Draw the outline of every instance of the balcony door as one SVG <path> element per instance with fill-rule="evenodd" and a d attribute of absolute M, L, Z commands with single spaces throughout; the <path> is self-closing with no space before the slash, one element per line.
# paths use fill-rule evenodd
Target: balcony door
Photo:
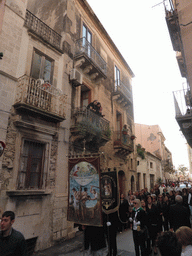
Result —
<path fill-rule="evenodd" d="M 42 78 L 45 82 L 52 83 L 53 72 L 53 68 L 54 62 L 52 59 L 47 56 L 46 56 L 42 53 L 36 50 L 34 50 L 33 59 L 31 69 L 31 77 L 37 79 Z"/>
<path fill-rule="evenodd" d="M 85 86 L 82 86 L 81 89 L 81 107 L 84 108 L 88 106 L 88 105 L 91 101 L 91 92 L 89 88 Z"/>
<path fill-rule="evenodd" d="M 117 67 L 116 65 L 115 67 L 115 91 L 117 91 L 118 87 L 120 84 L 120 71 Z"/>
<path fill-rule="evenodd" d="M 92 34 L 89 29 L 84 25 L 86 24 L 83 24 L 83 34 L 82 32 L 83 36 L 83 46 L 84 46 L 89 57 L 91 56 L 91 52 L 92 38 Z"/>
<path fill-rule="evenodd" d="M 122 117 L 121 112 L 120 114 L 117 110 L 116 116 L 116 120 L 117 134 L 117 139 L 120 140 L 121 140 L 121 136 L 122 126 Z"/>

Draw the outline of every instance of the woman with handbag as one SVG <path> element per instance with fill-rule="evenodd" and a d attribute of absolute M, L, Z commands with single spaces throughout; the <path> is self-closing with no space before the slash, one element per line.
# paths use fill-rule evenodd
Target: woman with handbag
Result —
<path fill-rule="evenodd" d="M 146 215 L 145 211 L 141 208 L 141 203 L 139 199 L 135 199 L 133 202 L 134 206 L 132 213 L 132 217 L 128 218 L 131 223 L 133 234 L 133 238 L 135 249 L 136 256 L 140 256 L 140 250 L 141 252 L 141 256 L 145 256 L 146 254 L 145 234 L 146 228 Z"/>

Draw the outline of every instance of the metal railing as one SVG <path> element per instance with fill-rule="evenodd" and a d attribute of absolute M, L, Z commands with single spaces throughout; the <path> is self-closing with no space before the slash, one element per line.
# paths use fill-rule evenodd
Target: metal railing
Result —
<path fill-rule="evenodd" d="M 95 113 L 91 110 L 86 108 L 87 107 L 83 107 L 81 108 L 77 108 L 73 109 L 73 113 L 72 115 L 75 119 L 75 125 L 78 125 L 76 124 L 81 123 L 90 128 L 90 132 L 92 128 L 93 133 L 100 130 L 101 131 L 103 135 L 105 135 L 109 137 L 110 131 L 110 125 L 109 127 L 110 122 L 101 116 Z"/>
<path fill-rule="evenodd" d="M 117 79 L 118 80 L 115 80 L 114 92 L 120 92 L 126 96 L 129 100 L 131 102 L 133 102 L 132 93 L 130 89 L 126 86 L 125 86 L 121 80 Z"/>
<path fill-rule="evenodd" d="M 173 92 L 174 101 L 175 107 L 176 117 L 187 115 L 191 115 L 192 103 L 192 98 L 191 93 L 189 89 L 185 89 L 181 90 Z"/>
<path fill-rule="evenodd" d="M 26 14 L 25 21 L 24 25 L 44 40 L 48 42 L 50 44 L 58 49 L 62 49 L 60 48 L 61 44 L 61 35 L 52 29 L 42 21 L 33 14 L 28 10 L 26 10 Z"/>
<path fill-rule="evenodd" d="M 115 144 L 124 145 L 129 147 L 133 147 L 133 140 L 132 140 L 130 135 L 126 134 L 123 134 L 123 131 L 117 131 L 113 133 L 114 139 Z"/>
<path fill-rule="evenodd" d="M 24 103 L 33 107 L 35 107 L 44 111 L 49 112 L 58 116 L 65 118 L 66 103 L 67 99 L 67 95 L 63 94 L 63 92 L 52 85 L 48 83 L 42 83 L 41 79 L 35 79 L 26 75 L 24 75 L 18 79 L 17 89 L 16 94 L 15 104 L 22 103 Z"/>
<path fill-rule="evenodd" d="M 86 38 L 82 38 L 76 41 L 75 53 L 75 56 L 77 56 L 83 53 L 91 59 L 100 69 L 106 76 L 107 72 L 107 65 L 103 58 L 99 55 L 99 54 L 87 40 Z"/>

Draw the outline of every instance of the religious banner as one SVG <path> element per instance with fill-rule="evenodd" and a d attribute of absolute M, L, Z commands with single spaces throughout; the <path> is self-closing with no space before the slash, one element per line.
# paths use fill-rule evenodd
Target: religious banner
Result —
<path fill-rule="evenodd" d="M 68 210 L 68 221 L 72 221 L 78 224 L 84 225 L 101 226 L 102 224 L 101 212 L 100 187 L 100 155 L 93 157 L 69 158 L 69 177 Z"/>
<path fill-rule="evenodd" d="M 105 213 L 108 214 L 112 213 L 118 210 L 119 208 L 119 203 L 118 184 L 117 175 L 116 171 L 112 171 L 114 172 L 105 172 L 101 173 L 101 196 L 102 208 Z"/>

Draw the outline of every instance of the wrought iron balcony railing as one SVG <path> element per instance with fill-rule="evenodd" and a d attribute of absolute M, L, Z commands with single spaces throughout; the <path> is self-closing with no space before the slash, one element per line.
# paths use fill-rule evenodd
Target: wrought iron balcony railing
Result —
<path fill-rule="evenodd" d="M 114 146 L 125 146 L 131 148 L 133 148 L 133 141 L 129 135 L 125 133 L 118 131 L 117 131 L 113 133 L 114 137 Z"/>
<path fill-rule="evenodd" d="M 76 41 L 75 54 L 76 57 L 82 54 L 85 54 L 93 63 L 97 65 L 104 75 L 108 74 L 107 73 L 107 65 L 103 58 L 99 55 L 99 54 L 87 40 L 86 38 L 82 38 Z"/>
<path fill-rule="evenodd" d="M 115 80 L 114 92 L 116 93 L 119 92 L 123 94 L 132 104 L 133 102 L 132 93 L 130 89 L 126 86 L 125 86 L 121 80 L 117 79 L 118 80 Z"/>
<path fill-rule="evenodd" d="M 190 115 L 192 114 L 191 110 L 192 108 L 192 98 L 191 93 L 189 89 L 185 89 L 181 90 L 173 92 L 175 108 L 176 116 L 176 118 L 179 117 Z"/>
<path fill-rule="evenodd" d="M 25 21 L 24 25 L 30 30 L 33 32 L 45 41 L 47 42 L 54 47 L 60 50 L 61 50 L 61 35 L 52 29 L 42 21 L 33 14 L 28 10 L 26 10 L 26 14 Z"/>
<path fill-rule="evenodd" d="M 20 109 L 18 108 L 26 109 L 37 112 L 56 120 L 57 121 L 61 121 L 65 119 L 65 111 L 67 96 L 60 90 L 48 83 L 44 83 L 43 80 L 39 79 L 34 79 L 26 75 L 25 75 L 20 78 L 19 78 L 17 86 L 16 97 L 14 107 Z"/>
<path fill-rule="evenodd" d="M 79 128 L 81 131 L 79 132 L 83 132 L 84 131 L 95 135 L 100 134 L 105 137 L 109 139 L 110 139 L 111 132 L 110 129 L 110 125 L 109 127 L 110 122 L 104 118 L 102 116 L 98 115 L 91 110 L 85 107 L 81 108 L 75 108 L 72 115 L 74 119 L 74 126 Z"/>

